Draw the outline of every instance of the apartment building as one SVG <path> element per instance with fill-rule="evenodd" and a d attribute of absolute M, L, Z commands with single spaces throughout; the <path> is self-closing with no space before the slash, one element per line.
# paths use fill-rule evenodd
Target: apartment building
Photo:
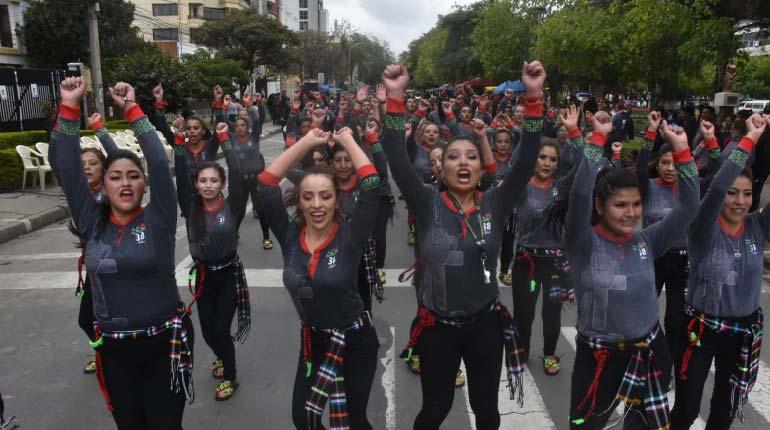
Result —
<path fill-rule="evenodd" d="M 17 36 L 15 30 L 16 24 L 23 22 L 23 12 L 29 6 L 28 1 L 12 0 L 0 0 L 0 67 L 5 67 L 10 66 L 17 67 L 27 65 L 28 63 L 24 54 L 24 49 L 19 38 Z"/>
<path fill-rule="evenodd" d="M 295 31 L 308 30 L 327 32 L 328 12 L 324 7 L 323 0 L 276 0 L 280 14 L 280 22 L 285 25 L 290 29 Z"/>

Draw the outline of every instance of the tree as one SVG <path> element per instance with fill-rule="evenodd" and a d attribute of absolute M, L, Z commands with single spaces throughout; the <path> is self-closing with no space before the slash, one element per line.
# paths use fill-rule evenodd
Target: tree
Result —
<path fill-rule="evenodd" d="M 394 62 L 394 57 L 389 47 L 388 43 L 377 38 L 359 33 L 353 33 L 343 45 L 346 55 L 349 49 L 351 59 L 351 68 L 357 67 L 359 80 L 373 85 L 381 80 L 381 73 L 387 65 Z"/>
<path fill-rule="evenodd" d="M 231 60 L 215 57 L 208 51 L 204 49 L 199 49 L 191 54 L 183 54 L 181 58 L 181 65 L 189 70 L 189 72 L 200 78 L 193 84 L 193 95 L 198 98 L 203 99 L 209 99 L 215 86 L 220 85 L 225 93 L 233 93 L 239 89 L 234 83 L 239 82 L 244 82 L 249 80 L 249 75 L 243 66 L 240 61 Z"/>
<path fill-rule="evenodd" d="M 163 85 L 165 92 L 165 98 L 171 111 L 183 105 L 186 97 L 195 95 L 202 77 L 185 66 L 180 64 L 174 59 L 164 54 L 156 46 L 150 45 L 121 58 L 111 58 L 105 61 L 104 74 L 106 85 L 111 85 L 120 81 L 130 82 L 136 90 L 137 101 L 147 113 L 152 108 L 154 101 L 151 89 L 159 83 Z"/>
<path fill-rule="evenodd" d="M 92 1 L 76 0 L 39 0 L 31 3 L 24 13 L 23 24 L 17 24 L 16 31 L 26 48 L 27 54 L 33 64 L 40 66 L 54 65 L 59 66 L 76 61 L 89 62 L 88 7 Z M 122 56 L 133 50 L 138 49 L 145 44 L 138 36 L 138 29 L 131 25 L 134 14 L 134 5 L 124 0 L 99 0 L 100 10 L 98 14 L 101 52 L 103 58 Z"/>
<path fill-rule="evenodd" d="M 341 78 L 348 75 L 347 66 L 347 51 L 343 52 L 341 42 L 333 35 L 315 31 L 303 31 L 298 34 L 299 43 L 296 49 L 295 57 L 302 68 L 301 73 L 304 77 L 316 78 L 319 72 L 324 72 L 330 80 L 332 76 Z"/>
<path fill-rule="evenodd" d="M 245 10 L 230 11 L 223 19 L 205 22 L 203 26 L 190 33 L 194 42 L 216 49 L 223 58 L 240 61 L 250 75 L 254 73 L 257 67 L 262 65 L 285 71 L 294 61 L 290 49 L 298 44 L 297 35 L 274 19 L 258 14 L 255 8 L 249 8 Z M 247 86 L 248 80 L 237 82 L 242 86 Z"/>
<path fill-rule="evenodd" d="M 738 63 L 736 72 L 735 89 L 754 98 L 760 98 L 765 99 L 770 98 L 770 57 L 764 56 L 756 56 L 743 59 Z"/>

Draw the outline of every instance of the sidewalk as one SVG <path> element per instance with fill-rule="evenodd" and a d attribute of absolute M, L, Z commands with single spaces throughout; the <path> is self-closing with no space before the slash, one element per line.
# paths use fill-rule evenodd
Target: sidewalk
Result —
<path fill-rule="evenodd" d="M 3 243 L 61 220 L 69 216 L 69 212 L 66 201 L 59 198 L 60 188 L 49 183 L 44 191 L 40 191 L 37 186 L 30 186 L 25 190 L 12 193 L 0 194 L 0 243 Z M 272 121 L 266 121 L 263 125 L 262 137 L 264 138 L 281 133 L 281 125 L 272 125 Z"/>
<path fill-rule="evenodd" d="M 44 192 L 36 188 L 27 188 L 28 192 L 19 192 L 4 194 L 0 194 L 0 243 L 6 242 L 60 220 L 67 217 L 69 213 L 66 201 L 59 198 L 60 188 L 48 183 Z"/>

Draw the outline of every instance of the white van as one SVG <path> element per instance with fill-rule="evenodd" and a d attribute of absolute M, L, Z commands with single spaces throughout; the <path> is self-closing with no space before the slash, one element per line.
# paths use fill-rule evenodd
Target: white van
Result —
<path fill-rule="evenodd" d="M 770 104 L 770 100 L 753 100 L 744 102 L 738 107 L 737 111 L 744 110 L 750 110 L 754 113 L 762 113 L 765 108 Z"/>

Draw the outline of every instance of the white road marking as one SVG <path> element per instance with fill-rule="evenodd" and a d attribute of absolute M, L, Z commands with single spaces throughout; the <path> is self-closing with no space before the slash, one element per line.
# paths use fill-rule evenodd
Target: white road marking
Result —
<path fill-rule="evenodd" d="M 395 327 L 389 327 L 391 338 L 391 344 L 381 361 L 385 369 L 382 376 L 382 383 L 385 393 L 387 406 L 385 413 L 385 426 L 386 430 L 396 430 L 395 383 L 395 367 L 396 363 L 395 350 L 396 339 L 395 334 Z"/>
<path fill-rule="evenodd" d="M 466 383 L 463 387 L 464 396 L 466 408 L 470 424 L 470 430 L 477 430 L 475 421 L 475 417 L 470 404 L 469 398 L 469 394 L 467 380 L 467 371 L 463 361 L 460 362 L 460 368 L 466 377 Z"/>
<path fill-rule="evenodd" d="M 566 338 L 569 344 L 574 352 L 576 349 L 576 339 L 577 331 L 575 327 L 562 327 L 561 331 L 562 335 Z M 705 421 L 699 416 L 696 420 L 691 427 L 691 430 L 704 430 L 706 426 Z M 675 394 L 673 387 L 667 394 L 669 402 L 669 407 L 673 409 Z M 623 406 L 619 406 L 615 411 L 617 414 L 621 414 L 623 410 Z M 713 366 L 712 369 L 713 372 Z"/>

